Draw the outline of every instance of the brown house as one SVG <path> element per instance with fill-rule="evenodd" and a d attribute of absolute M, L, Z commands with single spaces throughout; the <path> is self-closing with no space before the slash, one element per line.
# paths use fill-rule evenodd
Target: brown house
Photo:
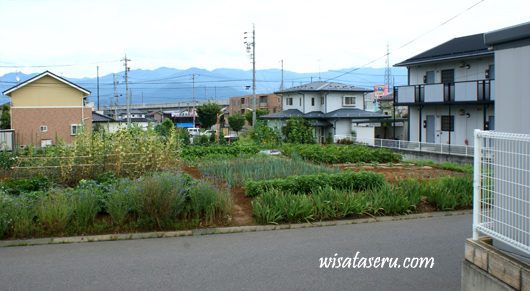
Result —
<path fill-rule="evenodd" d="M 86 98 L 91 92 L 73 83 L 50 72 L 46 71 L 3 92 L 3 94 L 11 97 L 11 128 L 15 130 L 16 145 L 33 145 L 40 146 L 55 145 L 57 137 L 68 144 L 75 140 L 75 136 L 83 127 L 87 130 L 91 130 L 92 114 L 92 107 L 86 106 Z"/>
<path fill-rule="evenodd" d="M 256 106 L 257 109 L 268 109 L 270 114 L 282 111 L 282 99 L 281 95 L 274 94 L 256 94 L 257 101 Z M 253 103 L 251 102 L 253 95 L 245 95 L 247 96 L 233 97 L 229 97 L 229 111 L 231 116 L 239 112 L 243 116 L 249 109 L 253 109 Z"/>

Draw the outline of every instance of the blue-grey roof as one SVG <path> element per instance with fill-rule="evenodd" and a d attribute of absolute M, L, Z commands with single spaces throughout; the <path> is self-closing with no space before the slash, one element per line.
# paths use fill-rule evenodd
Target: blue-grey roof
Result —
<path fill-rule="evenodd" d="M 115 122 L 117 121 L 112 118 L 102 114 L 100 114 L 94 111 L 92 111 L 92 120 L 93 124 L 95 122 Z"/>
<path fill-rule="evenodd" d="M 488 48 L 484 42 L 484 33 L 455 38 L 428 50 L 415 56 L 394 65 L 395 67 L 406 66 L 424 63 L 434 62 L 480 55 L 493 54 L 493 51 L 489 51 Z"/>
<path fill-rule="evenodd" d="M 291 93 L 302 92 L 318 92 L 322 91 L 347 92 L 371 92 L 374 90 L 353 86 L 347 85 L 339 83 L 319 81 L 320 82 L 314 82 L 294 87 L 275 92 L 275 94 Z"/>
<path fill-rule="evenodd" d="M 288 119 L 292 117 L 298 116 L 302 116 L 303 114 L 302 112 L 297 109 L 290 109 L 286 110 L 270 114 L 259 116 L 259 119 Z"/>
<path fill-rule="evenodd" d="M 324 117 L 324 113 L 320 111 L 314 111 L 307 113 L 301 116 L 304 118 L 309 119 L 322 119 Z"/>
<path fill-rule="evenodd" d="M 324 119 L 377 119 L 388 118 L 391 116 L 367 111 L 355 108 L 340 108 L 342 109 L 335 110 L 328 113 L 324 114 Z"/>
<path fill-rule="evenodd" d="M 530 22 L 526 22 L 521 24 L 497 30 L 490 32 L 484 34 L 484 41 L 486 45 L 490 46 L 508 42 L 516 41 L 521 39 L 530 38 Z"/>

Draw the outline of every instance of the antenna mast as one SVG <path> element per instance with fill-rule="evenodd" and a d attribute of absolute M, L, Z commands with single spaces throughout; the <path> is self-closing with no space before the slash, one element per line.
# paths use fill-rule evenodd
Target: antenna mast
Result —
<path fill-rule="evenodd" d="M 385 77 L 384 84 L 387 85 L 388 90 L 390 91 L 390 83 L 391 77 L 390 79 L 391 74 L 389 58 L 389 44 L 387 40 L 387 51 L 386 56 Z"/>

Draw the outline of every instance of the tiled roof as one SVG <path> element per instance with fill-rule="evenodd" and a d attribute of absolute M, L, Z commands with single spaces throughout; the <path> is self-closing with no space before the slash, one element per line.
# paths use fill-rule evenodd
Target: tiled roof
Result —
<path fill-rule="evenodd" d="M 294 87 L 275 92 L 275 94 L 279 94 L 295 92 L 314 92 L 324 91 L 347 92 L 370 92 L 374 90 L 372 90 L 354 86 L 347 85 L 339 83 L 331 83 L 320 81 L 318 82 L 314 82 Z"/>
<path fill-rule="evenodd" d="M 302 116 L 303 114 L 302 112 L 297 109 L 290 109 L 286 110 L 270 114 L 259 116 L 259 119 L 288 119 L 292 117 L 298 116 Z"/>
<path fill-rule="evenodd" d="M 92 122 L 115 122 L 117 121 L 112 118 L 102 114 L 100 114 L 94 111 L 92 111 Z"/>
<path fill-rule="evenodd" d="M 466 57 L 478 55 L 493 54 L 493 51 L 489 51 L 484 42 L 484 33 L 456 38 L 439 45 L 402 62 L 395 64 L 396 67 L 439 61 Z"/>
<path fill-rule="evenodd" d="M 369 119 L 376 118 L 380 119 L 381 118 L 387 118 L 391 116 L 389 116 L 367 111 L 355 108 L 340 108 L 342 109 L 335 110 L 328 113 L 324 114 L 324 118 L 327 119 L 356 119 L 365 118 Z"/>

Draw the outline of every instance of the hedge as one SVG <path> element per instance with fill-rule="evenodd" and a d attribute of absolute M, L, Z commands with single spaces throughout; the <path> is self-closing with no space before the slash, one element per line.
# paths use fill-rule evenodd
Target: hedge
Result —
<path fill-rule="evenodd" d="M 246 196 L 255 197 L 268 190 L 277 189 L 293 193 L 304 194 L 311 193 L 312 189 L 325 188 L 323 187 L 330 186 L 336 189 L 345 189 L 362 190 L 381 187 L 385 182 L 384 176 L 378 173 L 363 171 L 355 172 L 349 170 L 335 174 L 330 174 L 322 173 L 314 175 L 309 175 L 291 176 L 284 179 L 278 179 L 259 181 L 255 181 L 249 180 L 245 181 Z"/>

